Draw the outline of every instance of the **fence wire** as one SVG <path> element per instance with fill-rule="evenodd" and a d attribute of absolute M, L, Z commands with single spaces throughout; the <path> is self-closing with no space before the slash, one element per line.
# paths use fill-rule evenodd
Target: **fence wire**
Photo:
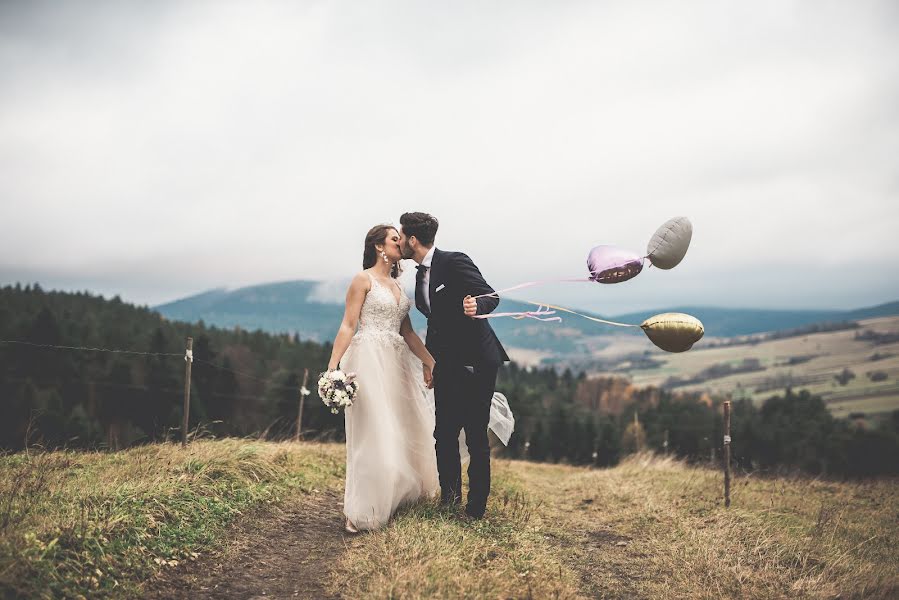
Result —
<path fill-rule="evenodd" d="M 188 355 L 180 353 L 150 352 L 122 349 L 115 349 L 80 346 L 74 346 L 43 344 L 18 340 L 0 340 L 0 344 L 19 345 L 47 349 L 122 354 L 146 356 L 173 357 L 188 359 Z M 241 377 L 265 383 L 269 390 L 293 391 L 300 393 L 302 389 L 301 385 L 295 386 L 286 386 L 276 383 L 271 379 L 264 379 L 251 374 L 233 369 L 223 367 L 212 362 L 190 356 L 191 362 L 200 363 L 207 365 L 221 371 L 230 372 Z M 127 386 L 123 384 L 100 382 L 85 382 L 99 385 L 133 387 L 137 389 L 150 389 L 145 386 Z M 256 396 L 222 394 L 213 392 L 212 395 L 242 399 L 252 399 Z M 167 393 L 169 391 L 160 389 L 158 391 Z M 184 391 L 172 390 L 178 394 Z"/>

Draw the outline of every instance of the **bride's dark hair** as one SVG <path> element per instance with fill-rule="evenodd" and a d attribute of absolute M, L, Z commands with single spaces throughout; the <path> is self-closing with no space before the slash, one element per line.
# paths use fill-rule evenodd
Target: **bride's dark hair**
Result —
<path fill-rule="evenodd" d="M 363 269 L 367 269 L 373 267 L 379 258 L 375 245 L 384 245 L 389 231 L 397 231 L 394 226 L 387 224 L 383 224 L 372 227 L 366 235 L 363 256 Z M 400 275 L 399 260 L 393 266 L 391 270 L 391 277 L 396 278 Z"/>

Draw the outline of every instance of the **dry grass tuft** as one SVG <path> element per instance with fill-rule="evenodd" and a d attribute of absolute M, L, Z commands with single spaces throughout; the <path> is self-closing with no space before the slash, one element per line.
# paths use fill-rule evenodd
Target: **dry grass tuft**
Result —
<path fill-rule="evenodd" d="M 195 558 L 214 544 L 228 522 L 252 506 L 279 501 L 282 494 L 339 484 L 343 471 L 341 451 L 337 447 L 312 444 L 268 443 L 234 439 L 216 441 L 198 440 L 185 449 L 175 444 L 146 445 L 115 453 L 61 451 L 24 453 L 0 457 L 0 597 L 46 598 L 87 596 L 94 597 L 135 595 L 135 585 L 158 569 Z"/>

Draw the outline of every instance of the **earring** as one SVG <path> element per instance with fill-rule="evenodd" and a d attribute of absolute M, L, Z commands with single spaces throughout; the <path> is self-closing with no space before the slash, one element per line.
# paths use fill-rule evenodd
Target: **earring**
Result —
<path fill-rule="evenodd" d="M 381 255 L 385 263 L 389 262 L 386 254 L 383 250 L 381 253 Z"/>

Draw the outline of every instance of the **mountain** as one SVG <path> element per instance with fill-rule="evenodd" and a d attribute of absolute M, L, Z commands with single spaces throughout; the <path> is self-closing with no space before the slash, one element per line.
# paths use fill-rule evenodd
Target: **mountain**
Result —
<path fill-rule="evenodd" d="M 899 314 L 899 301 L 897 301 L 866 308 L 858 309 L 850 311 L 845 315 L 847 319 L 856 320 L 896 315 Z"/>
<path fill-rule="evenodd" d="M 899 315 L 899 302 L 893 302 L 870 307 L 845 311 L 835 310 L 781 310 L 726 308 L 695 306 L 674 307 L 660 311 L 646 311 L 630 313 L 616 316 L 613 320 L 637 323 L 659 312 L 681 312 L 693 315 L 703 323 L 707 335 L 718 337 L 729 337 L 792 329 L 816 323 L 850 321 L 886 316 Z"/>
<path fill-rule="evenodd" d="M 842 312 L 819 310 L 793 310 L 733 309 L 702 306 L 679 306 L 660 311 L 644 311 L 624 314 L 616 317 L 626 322 L 640 322 L 658 312 L 679 312 L 693 315 L 703 323 L 707 335 L 718 337 L 729 337 L 789 329 L 808 324 L 836 320 L 840 321 L 848 319 Z"/>
<path fill-rule="evenodd" d="M 228 291 L 221 289 L 213 290 L 154 307 L 159 312 L 168 319 L 191 322 L 202 320 L 207 324 L 225 328 L 239 327 L 246 330 L 260 329 L 272 333 L 290 332 L 299 334 L 302 338 L 319 342 L 332 341 L 343 316 L 344 305 L 317 299 L 321 283 L 313 281 L 300 280 L 259 285 Z M 497 319 L 491 322 L 504 342 L 512 346 L 568 352 L 576 350 L 579 339 L 586 335 L 596 335 L 597 325 L 572 317 L 566 320 L 564 327 L 550 326 L 531 320 Z M 537 308 L 530 304 L 503 299 L 497 311 L 520 312 Z M 410 313 L 415 330 L 424 331 L 426 326 L 425 318 L 414 308 Z"/>
<path fill-rule="evenodd" d="M 260 330 L 276 333 L 286 332 L 297 333 L 303 338 L 321 342 L 332 340 L 343 314 L 343 307 L 337 304 L 316 302 L 308 300 L 319 284 L 313 281 L 300 280 L 259 285 L 228 291 L 221 289 L 213 290 L 154 307 L 159 312 L 168 319 L 192 322 L 202 320 L 207 324 L 228 328 L 239 327 L 246 330 Z"/>
<path fill-rule="evenodd" d="M 320 293 L 323 284 L 309 279 L 251 286 L 231 291 L 221 289 L 209 291 L 155 307 L 167 319 L 203 322 L 221 327 L 240 327 L 247 330 L 259 329 L 275 333 L 285 332 L 298 333 L 302 338 L 322 342 L 332 340 L 343 316 L 343 306 L 336 295 L 330 293 L 330 300 Z M 663 312 L 684 312 L 695 316 L 702 321 L 708 337 L 729 337 L 795 328 L 814 323 L 851 320 L 899 314 L 899 301 L 881 305 L 849 311 L 827 310 L 787 310 L 735 309 L 695 306 L 672 307 L 651 311 L 644 311 L 605 317 L 581 310 L 585 314 L 621 322 L 638 324 L 651 315 Z M 638 334 L 637 330 L 606 327 L 562 312 L 563 323 L 541 323 L 531 319 L 495 319 L 491 322 L 504 344 L 508 346 L 559 353 L 584 353 L 588 347 L 596 347 L 596 337 Z M 497 311 L 516 312 L 535 309 L 534 305 L 503 298 Z M 425 319 L 413 308 L 411 315 L 414 327 L 419 331 L 425 330 Z"/>

